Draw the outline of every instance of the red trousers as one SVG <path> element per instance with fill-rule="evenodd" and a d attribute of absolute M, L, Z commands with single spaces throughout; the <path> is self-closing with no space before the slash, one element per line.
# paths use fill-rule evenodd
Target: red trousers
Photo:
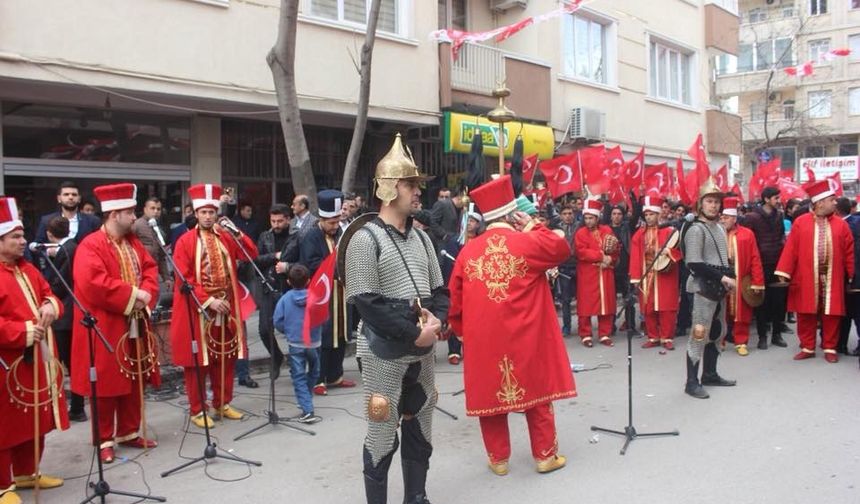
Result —
<path fill-rule="evenodd" d="M 209 366 L 201 366 L 201 371 L 204 382 L 203 387 L 205 392 L 205 382 L 208 375 L 213 395 L 213 406 L 218 410 L 224 405 L 228 405 L 232 401 L 234 376 L 235 358 L 226 358 L 224 362 L 223 383 L 221 378 L 222 370 L 220 360 L 211 360 Z M 196 372 L 194 367 L 184 367 L 185 388 L 189 401 L 191 415 L 196 415 L 202 412 L 204 406 L 205 396 L 200 398 Z M 223 404 L 221 402 L 223 392 Z"/>
<path fill-rule="evenodd" d="M 114 446 L 114 442 L 122 442 L 138 438 L 141 421 L 141 398 L 138 390 L 134 390 L 130 394 L 110 397 L 98 397 L 99 448 Z"/>
<path fill-rule="evenodd" d="M 597 316 L 598 322 L 598 334 L 600 338 L 611 336 L 612 330 L 612 324 L 614 319 L 614 315 L 601 315 Z M 578 316 L 578 322 L 579 336 L 583 339 L 592 337 L 592 331 L 591 316 Z"/>
<path fill-rule="evenodd" d="M 822 339 L 821 348 L 826 352 L 834 353 L 838 343 L 839 335 L 839 330 L 842 316 L 809 314 L 797 313 L 797 332 L 800 343 L 801 349 L 810 353 L 814 353 L 816 345 L 819 316 L 822 323 Z"/>
<path fill-rule="evenodd" d="M 747 322 L 734 321 L 733 326 L 732 332 L 735 345 L 748 344 L 750 335 L 749 329 L 751 324 Z"/>
<path fill-rule="evenodd" d="M 547 403 L 525 410 L 533 456 L 537 460 L 547 459 L 555 455 L 558 450 L 553 408 L 551 403 Z M 492 463 L 507 461 L 510 457 L 511 451 L 507 414 L 500 414 L 491 416 L 483 416 L 479 418 L 482 435 L 486 450 L 489 458 Z"/>
<path fill-rule="evenodd" d="M 674 336 L 677 317 L 677 311 L 653 311 L 645 313 L 645 323 L 647 336 L 649 340 L 672 340 Z"/>
<path fill-rule="evenodd" d="M 0 495 L 12 489 L 14 482 L 13 476 L 21 477 L 32 476 L 36 473 L 33 439 L 12 447 L 0 450 Z M 40 454 L 39 455 L 40 461 L 44 450 L 45 437 L 41 435 L 39 443 Z"/>

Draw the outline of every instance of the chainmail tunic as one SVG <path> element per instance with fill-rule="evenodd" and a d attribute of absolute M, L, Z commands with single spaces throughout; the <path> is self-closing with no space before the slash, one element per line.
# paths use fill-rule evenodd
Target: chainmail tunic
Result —
<path fill-rule="evenodd" d="M 411 228 L 405 236 L 391 227 L 387 233 L 378 220 L 369 223 L 354 234 L 348 245 L 345 266 L 345 283 L 347 302 L 352 302 L 354 297 L 363 294 L 377 294 L 396 299 L 408 300 L 431 297 L 431 291 L 443 285 L 443 279 L 432 243 L 423 231 Z M 358 329 L 357 357 L 361 359 L 362 377 L 366 406 L 372 394 L 381 395 L 388 399 L 391 413 L 384 422 L 371 421 L 365 409 L 368 426 L 365 445 L 376 464 L 394 449 L 404 377 L 410 367 L 420 366 L 417 381 L 427 398 L 418 412 L 411 412 L 419 422 L 424 438 L 431 444 L 432 418 L 436 400 L 433 351 L 423 355 L 408 355 L 395 359 L 381 359 L 370 350 L 361 322 Z M 395 240 L 405 258 L 419 292 L 417 292 L 391 237 Z"/>
<path fill-rule="evenodd" d="M 687 352 L 693 363 L 697 364 L 702 357 L 706 343 L 712 343 L 720 353 L 722 349 L 720 342 L 726 335 L 726 325 L 725 300 L 714 301 L 698 294 L 701 289 L 701 280 L 691 274 L 686 285 L 687 292 L 694 293 L 693 297 L 691 334 L 688 339 Z M 684 237 L 684 254 L 686 263 L 704 263 L 716 266 L 728 266 L 728 249 L 725 229 L 717 221 L 697 220 L 696 224 L 689 226 Z M 696 326 L 703 326 L 706 336 L 700 341 L 693 337 Z M 705 227 L 711 231 L 710 235 Z"/>

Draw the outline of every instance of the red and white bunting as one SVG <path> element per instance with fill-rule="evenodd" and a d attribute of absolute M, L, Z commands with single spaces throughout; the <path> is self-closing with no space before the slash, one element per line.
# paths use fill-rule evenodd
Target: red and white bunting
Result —
<path fill-rule="evenodd" d="M 814 65 L 820 64 L 824 62 L 829 62 L 834 60 L 838 57 L 844 57 L 851 54 L 851 50 L 847 48 L 837 48 L 823 53 L 815 60 L 810 60 L 799 65 L 785 68 L 784 72 L 789 75 L 793 76 L 804 77 L 814 74 Z"/>

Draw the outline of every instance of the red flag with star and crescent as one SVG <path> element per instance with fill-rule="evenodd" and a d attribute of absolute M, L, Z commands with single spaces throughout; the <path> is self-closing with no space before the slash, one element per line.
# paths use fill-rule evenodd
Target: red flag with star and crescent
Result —
<path fill-rule="evenodd" d="M 624 185 L 627 189 L 631 189 L 636 191 L 638 196 L 642 196 L 638 193 L 641 189 L 641 186 L 645 184 L 644 175 L 645 163 L 644 165 L 645 152 L 644 145 L 635 157 L 626 163 L 625 168 L 625 172 Z"/>
<path fill-rule="evenodd" d="M 539 164 L 538 168 L 543 174 L 545 178 L 547 186 L 553 198 L 557 198 L 565 194 L 582 191 L 582 182 L 581 173 L 578 168 L 577 157 L 577 151 L 570 154 L 543 161 Z"/>
<path fill-rule="evenodd" d="M 305 345 L 311 345 L 311 330 L 323 324 L 329 317 L 329 303 L 334 286 L 334 273 L 336 253 L 332 252 L 321 263 L 308 285 L 307 297 L 302 335 Z"/>

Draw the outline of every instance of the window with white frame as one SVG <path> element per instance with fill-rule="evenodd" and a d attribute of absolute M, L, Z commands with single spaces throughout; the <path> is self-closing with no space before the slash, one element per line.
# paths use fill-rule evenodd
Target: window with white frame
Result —
<path fill-rule="evenodd" d="M 848 110 L 849 115 L 860 115 L 860 88 L 851 88 L 848 93 L 849 111 Z"/>
<path fill-rule="evenodd" d="M 783 109 L 783 118 L 786 120 L 793 120 L 795 116 L 795 100 L 791 99 L 789 100 L 785 100 L 782 105 Z"/>
<path fill-rule="evenodd" d="M 764 121 L 765 111 L 765 105 L 759 102 L 757 103 L 751 103 L 749 108 L 750 112 L 749 118 L 751 122 L 759 122 Z"/>
<path fill-rule="evenodd" d="M 650 58 L 650 95 L 657 98 L 686 105 L 692 105 L 692 91 L 691 87 L 693 60 L 695 53 L 691 50 L 681 48 L 651 37 L 649 44 Z"/>
<path fill-rule="evenodd" d="M 310 5 L 309 13 L 313 16 L 352 25 L 366 26 L 370 10 L 371 0 L 306 0 Z M 408 0 L 381 0 L 377 29 L 379 31 L 404 36 L 408 36 L 406 24 L 403 18 L 406 12 Z"/>
<path fill-rule="evenodd" d="M 752 23 L 763 22 L 767 20 L 767 10 L 762 7 L 758 7 L 749 10 L 748 15 L 749 22 Z"/>
<path fill-rule="evenodd" d="M 814 15 L 825 14 L 827 13 L 827 0 L 809 0 L 809 11 L 810 15 Z"/>
<path fill-rule="evenodd" d="M 738 69 L 739 72 L 744 72 L 766 70 L 770 69 L 774 65 L 778 68 L 785 68 L 793 65 L 792 43 L 792 39 L 788 38 L 781 38 L 761 41 L 755 44 L 739 44 Z"/>
<path fill-rule="evenodd" d="M 815 62 L 826 62 L 823 58 L 824 55 L 830 51 L 830 39 L 818 39 L 816 40 L 812 40 L 808 42 L 809 52 L 809 59 Z"/>
<path fill-rule="evenodd" d="M 584 14 L 576 14 L 565 17 L 564 23 L 563 64 L 563 73 L 568 76 L 603 84 L 612 84 L 609 79 L 608 66 L 612 39 L 609 35 L 612 25 L 609 21 Z"/>
<path fill-rule="evenodd" d="M 850 55 L 850 59 L 856 61 L 860 60 L 860 34 L 856 34 L 848 36 L 848 46 L 851 51 Z"/>
<path fill-rule="evenodd" d="M 811 118 L 827 118 L 831 116 L 831 109 L 832 93 L 829 91 L 812 91 L 808 93 L 808 116 Z"/>

